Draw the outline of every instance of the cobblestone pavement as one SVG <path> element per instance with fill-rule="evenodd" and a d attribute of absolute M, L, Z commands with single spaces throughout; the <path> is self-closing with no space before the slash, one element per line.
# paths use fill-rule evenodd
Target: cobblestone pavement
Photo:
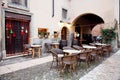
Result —
<path fill-rule="evenodd" d="M 21 66 L 18 66 L 22 69 L 18 69 L 17 71 L 17 69 L 7 73 L 3 74 L 0 75 L 0 80 L 78 80 L 83 76 L 87 74 L 88 72 L 92 70 L 97 66 L 103 62 L 104 63 L 101 59 L 99 62 L 91 62 L 90 66 L 86 71 L 85 66 L 84 64 L 80 65 L 77 71 L 78 74 L 74 73 L 73 73 L 71 77 L 67 72 L 63 72 L 60 74 L 56 68 L 55 66 L 51 69 L 50 70 L 51 65 L 51 61 L 47 62 L 44 63 L 44 58 L 42 61 L 43 63 L 42 62 L 41 65 L 39 60 L 35 63 L 36 65 L 31 64 L 33 63 L 29 64 L 33 66 L 30 67 L 26 67 L 25 66 L 30 66 L 24 63 L 24 61 L 27 62 L 25 59 L 24 60 L 22 60 L 21 58 L 20 62 L 17 63 L 16 61 L 15 64 L 21 63 L 23 62 L 24 64 L 23 66 L 25 67 L 26 68 L 24 68 Z M 2 67 L 11 65 L 8 60 L 9 65 L 5 64 L 2 62 L 2 65 L 5 65 L 0 67 Z M 29 59 L 28 62 L 31 61 L 31 59 Z M 17 67 L 15 66 L 14 66 L 13 69 Z M 5 68 L 4 69 L 3 67 L 4 71 L 6 71 Z M 1 69 L 0 71 L 2 71 Z M 13 61 L 14 63 L 14 60 Z"/>
<path fill-rule="evenodd" d="M 86 75 L 84 76 L 80 79 L 78 80 L 120 80 L 120 50 L 112 56 L 106 60 L 101 64 L 91 71 Z"/>

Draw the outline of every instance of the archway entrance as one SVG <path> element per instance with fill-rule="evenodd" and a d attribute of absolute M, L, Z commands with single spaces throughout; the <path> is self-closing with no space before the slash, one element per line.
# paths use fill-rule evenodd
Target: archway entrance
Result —
<path fill-rule="evenodd" d="M 67 28 L 65 27 L 63 27 L 61 31 L 61 39 L 63 40 L 67 40 Z"/>
<path fill-rule="evenodd" d="M 93 37 L 96 37 L 91 34 L 91 33 L 94 26 L 98 24 L 104 23 L 103 19 L 100 17 L 94 14 L 88 13 L 86 14 L 84 14 L 77 17 L 73 22 L 73 26 L 75 26 L 75 32 L 77 32 L 80 36 L 77 37 L 77 39 L 79 39 L 81 44 L 88 44 L 92 42 L 93 41 Z"/>

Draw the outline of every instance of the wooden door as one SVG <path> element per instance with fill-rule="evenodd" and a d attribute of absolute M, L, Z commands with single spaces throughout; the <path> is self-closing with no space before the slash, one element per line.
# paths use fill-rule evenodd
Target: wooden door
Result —
<path fill-rule="evenodd" d="M 61 33 L 61 38 L 62 40 L 66 40 L 67 38 L 67 28 L 65 27 L 63 27 Z"/>
<path fill-rule="evenodd" d="M 6 45 L 6 53 L 8 54 L 12 54 L 21 53 L 23 50 L 23 44 L 27 44 L 28 43 L 29 35 L 29 22 L 27 21 L 22 21 L 14 20 L 6 19 L 6 25 L 5 29 L 6 27 L 5 31 Z"/>

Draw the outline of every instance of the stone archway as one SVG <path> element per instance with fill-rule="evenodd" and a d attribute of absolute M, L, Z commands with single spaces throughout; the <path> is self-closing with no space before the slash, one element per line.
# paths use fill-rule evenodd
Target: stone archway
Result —
<path fill-rule="evenodd" d="M 104 20 L 102 18 L 95 14 L 91 13 L 86 13 L 84 14 L 83 14 L 77 17 L 73 22 L 73 26 L 75 26 L 74 29 L 75 27 L 75 32 L 77 32 L 81 35 L 76 39 L 79 39 L 81 44 L 83 43 L 84 44 L 90 44 L 88 43 L 92 42 L 92 33 L 91 35 L 92 29 L 93 29 L 95 25 L 104 23 Z"/>

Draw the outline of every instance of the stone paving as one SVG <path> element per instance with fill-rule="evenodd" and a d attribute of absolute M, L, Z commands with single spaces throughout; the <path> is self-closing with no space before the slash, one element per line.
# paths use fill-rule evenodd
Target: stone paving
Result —
<path fill-rule="evenodd" d="M 24 61 L 20 58 L 21 61 L 17 63 L 7 64 L 9 65 L 5 64 L 4 64 L 0 66 L 0 80 L 80 80 L 78 79 L 83 80 L 119 80 L 120 78 L 119 73 L 120 75 L 120 65 L 119 67 L 120 61 L 119 63 L 120 57 L 119 59 L 120 55 L 120 51 L 118 51 L 118 52 L 106 60 L 107 61 L 102 62 L 104 61 L 96 62 L 91 62 L 90 66 L 87 70 L 84 68 L 85 66 L 84 64 L 79 66 L 79 68 L 77 72 L 79 73 L 77 74 L 73 73 L 73 75 L 71 76 L 67 73 L 65 72 L 60 74 L 57 70 L 55 66 L 51 69 L 50 69 L 52 58 L 52 56 L 50 55 L 44 57 L 32 59 L 31 58 L 28 60 Z M 14 59 L 17 60 L 19 59 Z M 96 67 L 97 66 L 99 67 Z"/>
<path fill-rule="evenodd" d="M 120 49 L 119 51 L 106 60 L 101 64 L 95 68 L 86 75 L 79 79 L 80 80 L 120 80 Z"/>

